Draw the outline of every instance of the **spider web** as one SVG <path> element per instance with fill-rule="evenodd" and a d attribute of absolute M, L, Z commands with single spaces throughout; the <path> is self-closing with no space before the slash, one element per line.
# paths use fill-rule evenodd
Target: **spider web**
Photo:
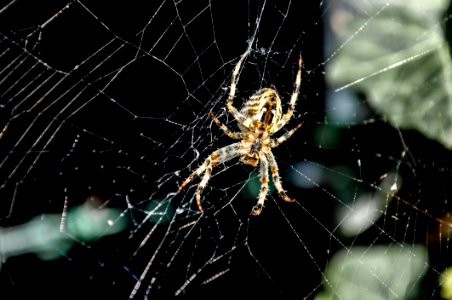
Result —
<path fill-rule="evenodd" d="M 449 55 L 446 43 L 425 37 L 448 36 L 449 18 L 445 9 L 435 18 L 430 16 L 440 0 L 425 9 L 414 6 L 409 9 L 396 1 L 318 1 L 199 1 L 35 1 L 16 0 L 0 2 L 0 155 L 1 270 L 2 291 L 10 300 L 40 296 L 51 298 L 111 297 L 127 299 L 210 296 L 273 297 L 313 299 L 450 299 L 447 271 L 450 254 L 449 184 L 451 177 L 448 127 Z M 235 159 L 215 168 L 203 195 L 204 214 L 198 211 L 194 196 L 199 177 L 177 194 L 178 186 L 211 152 L 232 142 L 209 117 L 211 111 L 231 129 L 239 129 L 225 108 L 232 70 L 245 50 L 250 52 L 240 71 L 235 104 L 238 108 L 261 87 L 274 87 L 280 94 L 285 111 L 293 90 L 299 54 L 303 57 L 302 83 L 295 114 L 282 133 L 302 122 L 302 128 L 274 151 L 285 190 L 298 201 L 286 204 L 271 189 L 260 217 L 249 216 L 260 187 L 258 172 Z M 404 24 L 403 30 L 390 26 L 388 20 Z M 429 60 L 441 57 L 441 71 Z M 399 11 L 413 11 L 413 15 L 402 15 Z M 36 231 L 27 231 L 24 222 Z M 365 48 L 375 42 L 379 47 Z"/>

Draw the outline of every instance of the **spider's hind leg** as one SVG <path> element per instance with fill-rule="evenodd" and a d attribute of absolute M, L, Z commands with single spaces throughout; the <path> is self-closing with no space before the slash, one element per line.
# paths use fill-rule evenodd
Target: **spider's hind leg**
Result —
<path fill-rule="evenodd" d="M 301 54 L 300 54 L 298 62 L 298 69 L 297 74 L 295 80 L 295 84 L 294 82 L 295 87 L 289 102 L 289 106 L 287 111 L 282 117 L 275 125 L 271 131 L 276 132 L 286 125 L 291 118 L 295 110 L 295 106 L 298 99 L 301 82 L 302 63 L 302 59 Z"/>
<path fill-rule="evenodd" d="M 242 135 L 241 132 L 232 132 L 227 126 L 220 122 L 213 112 L 210 112 L 211 117 L 216 124 L 223 130 L 225 134 L 234 139 L 241 139 Z"/>

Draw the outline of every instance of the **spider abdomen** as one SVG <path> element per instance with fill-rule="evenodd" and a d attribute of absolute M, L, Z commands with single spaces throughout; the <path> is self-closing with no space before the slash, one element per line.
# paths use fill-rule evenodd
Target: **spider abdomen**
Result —
<path fill-rule="evenodd" d="M 282 113 L 281 102 L 278 94 L 276 90 L 272 88 L 263 88 L 257 92 L 245 103 L 243 108 L 241 109 L 241 113 L 246 116 L 249 122 L 246 126 L 253 124 L 254 127 L 259 127 L 268 126 L 273 124 L 277 122 L 280 118 Z"/>

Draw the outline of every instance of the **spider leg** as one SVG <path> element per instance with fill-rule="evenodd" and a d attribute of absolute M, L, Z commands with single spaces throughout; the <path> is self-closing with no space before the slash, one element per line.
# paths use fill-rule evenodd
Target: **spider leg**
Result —
<path fill-rule="evenodd" d="M 271 139 L 270 142 L 270 147 L 273 148 L 277 147 L 278 146 L 282 143 L 284 142 L 292 136 L 302 125 L 302 123 L 300 123 L 294 128 L 293 128 L 285 133 L 281 136 L 275 139 Z"/>
<path fill-rule="evenodd" d="M 241 132 L 232 132 L 227 126 L 220 122 L 213 112 L 210 112 L 210 114 L 213 120 L 225 133 L 225 134 L 234 139 L 241 139 L 242 137 L 242 136 Z"/>
<path fill-rule="evenodd" d="M 213 167 L 217 164 L 217 160 L 219 156 L 219 154 L 215 151 L 207 158 L 204 164 L 206 165 L 204 175 L 196 190 L 196 201 L 198 208 L 201 213 L 205 211 L 204 210 L 201 203 L 201 195 L 209 180 L 211 176 L 211 174 Z"/>
<path fill-rule="evenodd" d="M 246 117 L 237 110 L 233 105 L 233 98 L 234 100 L 237 84 L 238 78 L 238 74 L 240 70 L 241 66 L 243 62 L 249 54 L 249 50 L 247 50 L 241 57 L 234 69 L 232 75 L 228 98 L 227 101 L 227 108 L 228 110 L 236 120 L 239 124 L 243 124 L 246 120 Z"/>
<path fill-rule="evenodd" d="M 298 100 L 299 90 L 301 82 L 302 59 L 301 54 L 300 53 L 298 64 L 298 70 L 295 81 L 295 87 L 290 100 L 288 109 L 287 111 L 282 117 L 275 125 L 272 129 L 270 133 L 274 133 L 280 130 L 291 118 L 295 110 L 296 101 Z"/>
<path fill-rule="evenodd" d="M 205 170 L 208 163 L 207 158 L 201 166 L 200 166 L 187 177 L 184 181 L 179 187 L 177 191 L 178 194 L 189 182 L 190 182 L 196 177 L 200 176 Z"/>
<path fill-rule="evenodd" d="M 260 179 L 261 185 L 257 203 L 253 208 L 251 214 L 254 216 L 259 216 L 263 208 L 266 196 L 268 192 L 268 175 L 269 177 L 268 170 L 269 166 L 268 161 L 265 155 L 261 155 L 259 156 L 260 162 L 260 171 L 259 169 Z"/>
<path fill-rule="evenodd" d="M 240 147 L 240 143 L 235 143 L 219 149 L 211 153 L 206 159 L 203 164 L 190 174 L 180 186 L 177 192 L 179 192 L 190 182 L 196 177 L 201 176 L 204 172 L 204 174 L 197 188 L 196 193 L 196 199 L 198 208 L 202 213 L 204 210 L 201 204 L 201 195 L 209 180 L 211 176 L 212 168 L 219 164 L 223 163 L 243 154 L 245 153 Z"/>
<path fill-rule="evenodd" d="M 270 171 L 272 175 L 273 182 L 275 186 L 280 197 L 285 201 L 289 202 L 293 202 L 296 200 L 288 197 L 282 186 L 281 180 L 279 174 L 279 169 L 275 158 L 272 152 L 270 151 L 266 153 L 266 157 L 267 157 L 269 163 Z"/>

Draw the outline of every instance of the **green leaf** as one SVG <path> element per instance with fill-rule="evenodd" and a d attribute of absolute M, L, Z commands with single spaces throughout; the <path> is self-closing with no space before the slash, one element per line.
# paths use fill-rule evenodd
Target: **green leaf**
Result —
<path fill-rule="evenodd" d="M 355 246 L 349 249 L 340 251 L 331 259 L 325 272 L 324 285 L 324 291 L 315 296 L 315 300 L 331 300 L 336 299 L 359 300 L 363 299 L 374 300 L 408 299 L 417 295 L 419 291 L 419 285 L 422 277 L 427 269 L 428 261 L 427 251 L 425 247 L 421 245 L 414 245 L 405 244 L 401 245 L 374 245 L 372 248 Z"/>
<path fill-rule="evenodd" d="M 367 1 L 345 0 L 347 7 L 336 9 L 331 15 L 330 19 L 337 44 L 327 67 L 327 80 L 337 91 L 352 87 L 365 93 L 371 105 L 396 127 L 404 129 L 416 129 L 428 137 L 438 141 L 448 148 L 452 148 L 452 96 L 451 59 L 448 46 L 442 26 L 443 14 L 449 5 L 449 0 L 437 0 L 429 1 L 419 0 L 409 1 L 397 0 L 383 1 L 379 0 Z"/>

